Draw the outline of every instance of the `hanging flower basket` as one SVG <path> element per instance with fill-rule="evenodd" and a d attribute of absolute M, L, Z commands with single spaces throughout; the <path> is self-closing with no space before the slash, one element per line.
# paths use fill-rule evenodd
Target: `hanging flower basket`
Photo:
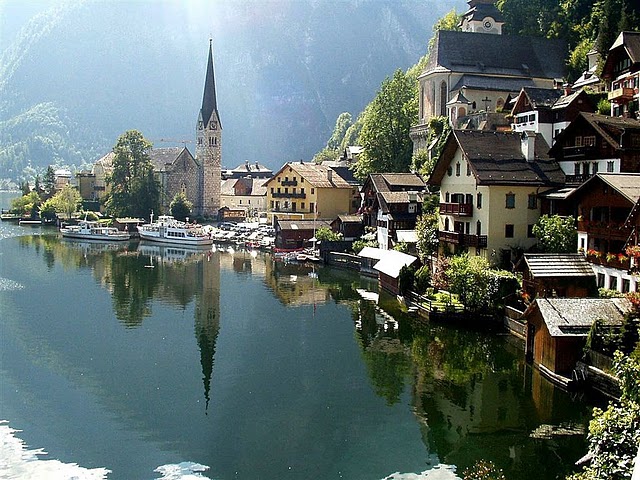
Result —
<path fill-rule="evenodd" d="M 640 245 L 634 245 L 627 247 L 625 251 L 628 256 L 631 257 L 636 258 L 640 258 Z"/>

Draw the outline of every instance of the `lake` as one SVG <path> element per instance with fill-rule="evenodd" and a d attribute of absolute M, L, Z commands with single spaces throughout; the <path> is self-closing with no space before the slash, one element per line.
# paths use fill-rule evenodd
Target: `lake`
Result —
<path fill-rule="evenodd" d="M 73 471 L 66 476 L 45 475 L 40 478 L 89 478 L 134 479 L 205 477 L 219 479 L 455 479 L 478 459 L 490 460 L 504 470 L 508 480 L 563 478 L 586 451 L 585 435 L 592 404 L 591 399 L 559 391 L 523 362 L 523 343 L 509 336 L 421 322 L 400 312 L 396 299 L 382 295 L 378 304 L 362 298 L 358 291 L 376 292 L 376 283 L 352 272 L 282 263 L 266 254 L 215 248 L 201 252 L 133 243 L 123 246 L 67 241 L 49 227 L 26 228 L 4 223 L 0 227 L 0 335 L 2 339 L 0 410 L 0 444 L 18 443 L 0 466 L 1 478 L 34 478 L 33 471 Z"/>

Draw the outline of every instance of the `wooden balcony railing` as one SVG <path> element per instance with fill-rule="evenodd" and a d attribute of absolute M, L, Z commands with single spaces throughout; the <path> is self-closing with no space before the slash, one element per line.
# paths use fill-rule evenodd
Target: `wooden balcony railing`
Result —
<path fill-rule="evenodd" d="M 631 230 L 620 223 L 595 221 L 582 220 L 578 222 L 578 231 L 585 232 L 591 237 L 614 240 L 626 241 L 631 233 Z"/>
<path fill-rule="evenodd" d="M 275 192 L 271 194 L 273 198 L 299 198 L 303 199 L 306 198 L 306 193 L 295 193 L 291 192 L 287 193 L 279 192 L 281 193 Z"/>
<path fill-rule="evenodd" d="M 473 204 L 467 203 L 440 203 L 440 214 L 448 214 L 462 216 L 473 216 Z"/>
<path fill-rule="evenodd" d="M 297 180 L 282 180 L 281 183 L 281 185 L 286 186 L 297 186 L 298 184 Z"/>
<path fill-rule="evenodd" d="M 589 262 L 594 264 L 617 269 L 628 271 L 631 269 L 631 261 L 629 257 L 625 256 L 613 256 L 599 253 L 598 255 L 592 255 L 588 254 L 586 257 Z"/>
<path fill-rule="evenodd" d="M 468 247 L 486 248 L 487 244 L 487 235 L 471 235 L 458 232 L 438 231 L 438 239 L 443 242 Z"/>
<path fill-rule="evenodd" d="M 608 93 L 608 100 L 612 101 L 621 102 L 627 102 L 633 100 L 635 92 L 634 88 L 628 88 L 624 87 L 622 88 L 618 88 L 613 90 Z"/>

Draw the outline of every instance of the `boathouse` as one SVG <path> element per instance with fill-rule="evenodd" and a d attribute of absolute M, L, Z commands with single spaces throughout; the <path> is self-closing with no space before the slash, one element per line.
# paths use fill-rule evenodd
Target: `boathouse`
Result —
<path fill-rule="evenodd" d="M 613 327 L 622 325 L 624 317 L 631 309 L 631 303 L 623 298 L 538 298 L 525 310 L 524 317 L 527 321 L 525 354 L 527 359 L 551 380 L 561 384 L 569 378 L 578 361 L 582 358 L 587 336 L 593 323 L 598 320 L 604 324 Z"/>
<path fill-rule="evenodd" d="M 596 276 L 591 266 L 581 254 L 539 254 L 525 253 L 522 260 L 518 266 L 523 272 L 523 290 L 530 298 L 543 297 L 592 297 L 597 295 Z"/>

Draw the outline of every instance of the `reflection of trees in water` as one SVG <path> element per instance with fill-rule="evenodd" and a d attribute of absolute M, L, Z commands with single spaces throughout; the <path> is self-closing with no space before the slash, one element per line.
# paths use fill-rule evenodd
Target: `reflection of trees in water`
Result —
<path fill-rule="evenodd" d="M 151 309 L 150 304 L 158 285 L 160 277 L 160 269 L 152 268 L 144 268 L 148 261 L 144 256 L 126 255 L 118 257 L 112 257 L 109 282 L 111 284 L 112 300 L 116 318 L 129 328 L 133 328 L 141 325 L 144 318 L 151 315 Z"/>

